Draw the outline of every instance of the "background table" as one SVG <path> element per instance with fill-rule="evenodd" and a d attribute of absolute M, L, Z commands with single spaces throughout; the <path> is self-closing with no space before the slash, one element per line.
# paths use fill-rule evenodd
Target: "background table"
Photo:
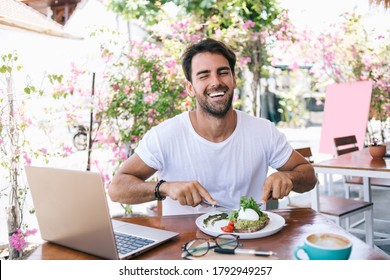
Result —
<path fill-rule="evenodd" d="M 385 157 L 381 159 L 373 159 L 369 153 L 368 148 L 364 148 L 364 149 L 339 156 L 335 158 L 319 162 L 313 164 L 316 173 L 332 174 L 363 177 L 364 191 L 364 201 L 372 201 L 370 182 L 371 178 L 375 178 L 390 179 L 390 157 Z"/>
<path fill-rule="evenodd" d="M 372 193 L 371 178 L 375 178 L 390 179 L 390 157 L 385 157 L 382 159 L 373 159 L 369 153 L 368 148 L 363 148 L 365 149 L 342 155 L 332 159 L 312 164 L 316 173 L 320 173 L 332 175 L 354 176 L 363 177 L 363 199 L 366 201 L 373 202 L 375 208 L 375 201 L 372 201 Z M 390 244 L 390 233 L 378 232 L 374 230 L 374 237 L 379 237 L 373 241 L 377 245 L 381 245 Z M 312 199 L 313 207 L 315 210 L 318 205 L 319 191 L 317 186 Z M 375 219 L 376 222 L 385 223 L 390 227 L 390 220 L 381 220 Z M 328 190 L 332 190 L 332 186 L 330 186 Z M 332 185 L 332 182 L 328 183 Z"/>
<path fill-rule="evenodd" d="M 390 259 L 390 257 L 376 251 L 365 243 L 336 225 L 322 215 L 309 208 L 302 208 L 298 209 L 281 209 L 271 211 L 282 216 L 287 222 L 280 232 L 264 238 L 249 240 L 240 240 L 243 244 L 243 248 L 252 248 L 260 250 L 271 250 L 276 252 L 279 259 L 287 260 L 294 259 L 293 250 L 297 245 L 301 245 L 305 236 L 310 233 L 317 232 L 328 232 L 337 233 L 347 237 L 353 242 L 353 247 L 350 259 Z M 174 260 L 181 259 L 181 246 L 189 240 L 199 237 L 207 238 L 208 236 L 199 230 L 195 224 L 195 220 L 200 215 L 179 215 L 175 216 L 165 216 L 122 218 L 122 221 L 173 231 L 180 233 L 177 237 L 146 252 L 136 257 L 135 259 L 148 260 Z M 47 260 L 50 259 L 63 260 L 70 259 L 74 260 L 85 259 L 97 259 L 99 258 L 54 244 L 46 242 L 41 245 L 30 255 L 29 259 Z M 221 257 L 225 258 L 227 255 L 221 255 Z"/>

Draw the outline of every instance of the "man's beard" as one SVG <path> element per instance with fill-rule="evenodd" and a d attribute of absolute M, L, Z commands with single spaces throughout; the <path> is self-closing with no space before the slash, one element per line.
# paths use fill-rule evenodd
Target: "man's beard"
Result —
<path fill-rule="evenodd" d="M 212 116 L 220 118 L 225 116 L 232 106 L 233 96 L 233 94 L 231 94 L 224 104 L 212 104 L 208 102 L 209 98 L 208 95 L 210 91 L 211 90 L 209 90 L 204 93 L 205 99 L 200 100 L 198 97 L 198 104 L 203 110 L 205 112 L 211 115 Z M 220 87 L 212 92 L 216 92 L 220 90 L 226 91 L 225 92 L 225 94 L 229 94 L 230 90 L 225 87 Z"/>

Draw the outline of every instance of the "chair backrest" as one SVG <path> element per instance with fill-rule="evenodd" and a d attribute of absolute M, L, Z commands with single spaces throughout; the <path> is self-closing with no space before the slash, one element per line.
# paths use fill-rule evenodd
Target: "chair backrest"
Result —
<path fill-rule="evenodd" d="M 358 146 L 356 145 L 357 143 L 356 136 L 354 135 L 348 135 L 350 136 L 338 137 L 334 138 L 334 142 L 336 154 L 339 156 L 340 155 L 346 154 L 351 152 L 359 150 Z"/>
<path fill-rule="evenodd" d="M 300 154 L 305 158 L 306 158 L 306 161 L 307 159 L 309 163 L 313 163 L 314 161 L 312 159 L 312 152 L 310 147 L 302 147 L 304 148 L 299 148 L 294 150 L 296 151 Z"/>

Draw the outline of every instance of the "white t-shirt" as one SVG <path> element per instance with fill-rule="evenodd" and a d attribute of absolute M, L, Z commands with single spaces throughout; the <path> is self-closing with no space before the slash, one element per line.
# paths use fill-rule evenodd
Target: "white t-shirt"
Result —
<path fill-rule="evenodd" d="M 236 110 L 237 116 L 237 126 L 231 136 L 224 141 L 219 143 L 210 142 L 196 133 L 190 121 L 189 112 L 185 112 L 165 121 L 149 130 L 140 142 L 135 151 L 146 164 L 157 171 L 157 177 L 166 181 L 190 181 L 197 180 L 205 187 L 216 201 L 222 205 L 238 209 L 241 196 L 253 197 L 256 201 L 260 201 L 263 186 L 269 166 L 277 170 L 286 163 L 292 152 L 292 148 L 282 133 L 277 130 L 273 123 L 265 119 L 257 118 Z M 183 206 L 167 197 L 163 202 L 163 215 L 198 213 L 206 212 L 210 210 L 201 206 L 195 207 Z"/>

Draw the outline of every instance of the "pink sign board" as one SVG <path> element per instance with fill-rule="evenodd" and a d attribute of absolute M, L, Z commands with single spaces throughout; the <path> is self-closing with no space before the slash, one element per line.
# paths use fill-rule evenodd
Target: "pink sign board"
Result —
<path fill-rule="evenodd" d="M 372 89 L 372 81 L 359 81 L 359 82 L 332 84 L 326 87 L 326 93 L 320 143 L 319 152 L 327 154 L 335 154 L 333 138 L 351 135 L 355 135 L 358 143 L 359 149 L 363 148 L 368 118 Z"/>

